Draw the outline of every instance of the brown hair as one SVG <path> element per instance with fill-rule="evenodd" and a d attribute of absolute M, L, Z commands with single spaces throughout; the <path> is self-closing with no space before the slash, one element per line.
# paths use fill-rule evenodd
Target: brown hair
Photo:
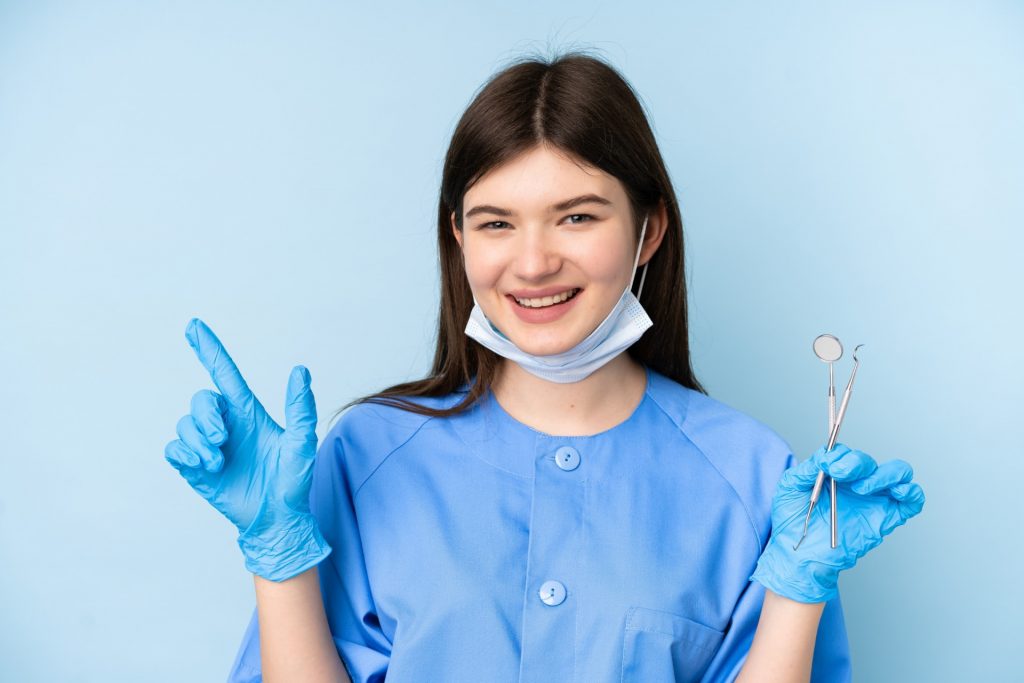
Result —
<path fill-rule="evenodd" d="M 663 242 L 649 261 L 643 292 L 648 295 L 643 305 L 654 323 L 653 334 L 646 334 L 627 350 L 633 358 L 686 387 L 705 393 L 692 371 L 689 348 L 682 222 L 673 187 L 638 96 L 614 67 L 581 51 L 575 50 L 549 60 L 539 57 L 521 57 L 492 77 L 480 89 L 456 125 L 444 163 L 438 211 L 438 243 L 441 283 L 437 341 L 431 373 L 423 379 L 402 383 L 349 402 L 334 415 L 357 403 L 369 402 L 395 406 L 424 415 L 447 417 L 467 409 L 489 389 L 499 367 L 500 357 L 463 333 L 473 304 L 458 244 L 451 230 L 451 214 L 455 212 L 457 229 L 463 230 L 463 198 L 468 188 L 488 171 L 544 142 L 607 172 L 623 184 L 631 206 L 637 240 L 640 234 L 640 217 L 663 203 L 669 220 Z M 435 409 L 410 401 L 404 397 L 436 397 L 448 395 L 476 377 L 462 401 L 446 409 Z"/>

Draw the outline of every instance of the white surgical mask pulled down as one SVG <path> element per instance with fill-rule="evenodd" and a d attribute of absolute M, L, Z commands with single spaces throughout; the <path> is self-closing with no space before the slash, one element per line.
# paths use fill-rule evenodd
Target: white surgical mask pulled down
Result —
<path fill-rule="evenodd" d="M 584 379 L 634 343 L 653 323 L 639 301 L 647 269 L 645 265 L 637 295 L 633 295 L 631 288 L 636 271 L 648 219 L 645 216 L 629 282 L 616 304 L 606 317 L 588 336 L 572 348 L 560 353 L 541 356 L 525 353 L 503 334 L 487 319 L 474 296 L 474 305 L 465 329 L 466 334 L 490 350 L 516 363 L 525 370 L 541 378 L 558 383 L 572 383 Z"/>

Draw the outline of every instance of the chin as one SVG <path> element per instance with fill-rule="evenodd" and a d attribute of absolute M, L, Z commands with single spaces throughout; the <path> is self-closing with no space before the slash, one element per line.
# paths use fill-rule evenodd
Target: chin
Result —
<path fill-rule="evenodd" d="M 523 351 L 531 355 L 540 356 L 548 356 L 564 352 L 570 350 L 579 340 L 575 340 L 571 343 L 567 343 L 563 340 L 548 340 L 530 339 L 528 338 L 521 341 L 513 339 L 513 342 Z"/>

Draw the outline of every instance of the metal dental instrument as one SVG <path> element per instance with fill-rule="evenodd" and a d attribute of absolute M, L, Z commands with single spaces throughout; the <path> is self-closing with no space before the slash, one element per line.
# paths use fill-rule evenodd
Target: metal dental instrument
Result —
<path fill-rule="evenodd" d="M 843 352 L 842 344 L 835 336 L 828 334 L 822 334 L 815 339 L 812 346 L 817 357 L 824 362 L 828 362 L 829 372 L 829 381 L 828 404 L 829 413 L 828 432 L 830 436 L 836 420 L 835 403 L 835 391 L 833 363 L 841 359 Z M 837 500 L 836 483 L 834 479 L 830 479 L 830 497 L 831 503 L 830 514 L 830 525 L 831 547 L 837 548 Z M 824 479 L 824 472 L 821 471 L 815 483 L 815 489 L 818 495 L 812 495 L 816 501 L 820 495 L 820 489 Z"/>
<path fill-rule="evenodd" d="M 835 422 L 835 393 L 833 363 L 842 357 L 843 349 L 841 342 L 835 336 L 828 334 L 822 334 L 815 339 L 812 345 L 815 355 L 821 360 L 829 364 L 829 420 L 828 433 L 831 437 Z M 811 501 L 805 520 L 803 532 L 800 540 L 794 548 L 795 551 L 807 533 L 812 510 L 820 496 L 825 477 L 824 471 L 819 471 L 812 490 Z M 832 539 L 835 539 L 835 517 L 830 518 Z M 835 493 L 834 489 L 829 491 L 833 502 L 832 509 L 834 514 L 835 508 Z M 834 479 L 831 484 L 834 488 Z"/>
<path fill-rule="evenodd" d="M 832 427 L 825 453 L 831 451 L 838 436 L 846 411 L 859 365 L 859 361 L 856 356 L 857 352 L 864 344 L 856 345 L 853 353 L 854 367 L 844 393 L 836 419 Z M 811 515 L 820 495 L 823 481 L 823 472 L 819 472 L 812 494 L 806 517 L 802 536 L 794 547 L 795 551 L 806 537 Z M 833 526 L 832 548 L 836 547 L 835 531 Z"/>

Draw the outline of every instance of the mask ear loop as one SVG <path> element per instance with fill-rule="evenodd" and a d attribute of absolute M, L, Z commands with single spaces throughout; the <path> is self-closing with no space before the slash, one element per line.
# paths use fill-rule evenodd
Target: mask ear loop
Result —
<path fill-rule="evenodd" d="M 645 218 L 641 233 L 640 242 L 634 262 L 634 274 L 638 263 L 641 250 L 642 250 L 643 240 L 649 215 L 644 217 Z M 640 283 L 636 297 L 639 302 L 642 291 L 649 263 L 649 260 L 645 265 L 642 274 Z"/>
<path fill-rule="evenodd" d="M 642 291 L 647 269 L 648 264 L 646 262 L 643 270 L 640 283 L 638 291 L 636 297 L 639 302 L 640 296 Z"/>

